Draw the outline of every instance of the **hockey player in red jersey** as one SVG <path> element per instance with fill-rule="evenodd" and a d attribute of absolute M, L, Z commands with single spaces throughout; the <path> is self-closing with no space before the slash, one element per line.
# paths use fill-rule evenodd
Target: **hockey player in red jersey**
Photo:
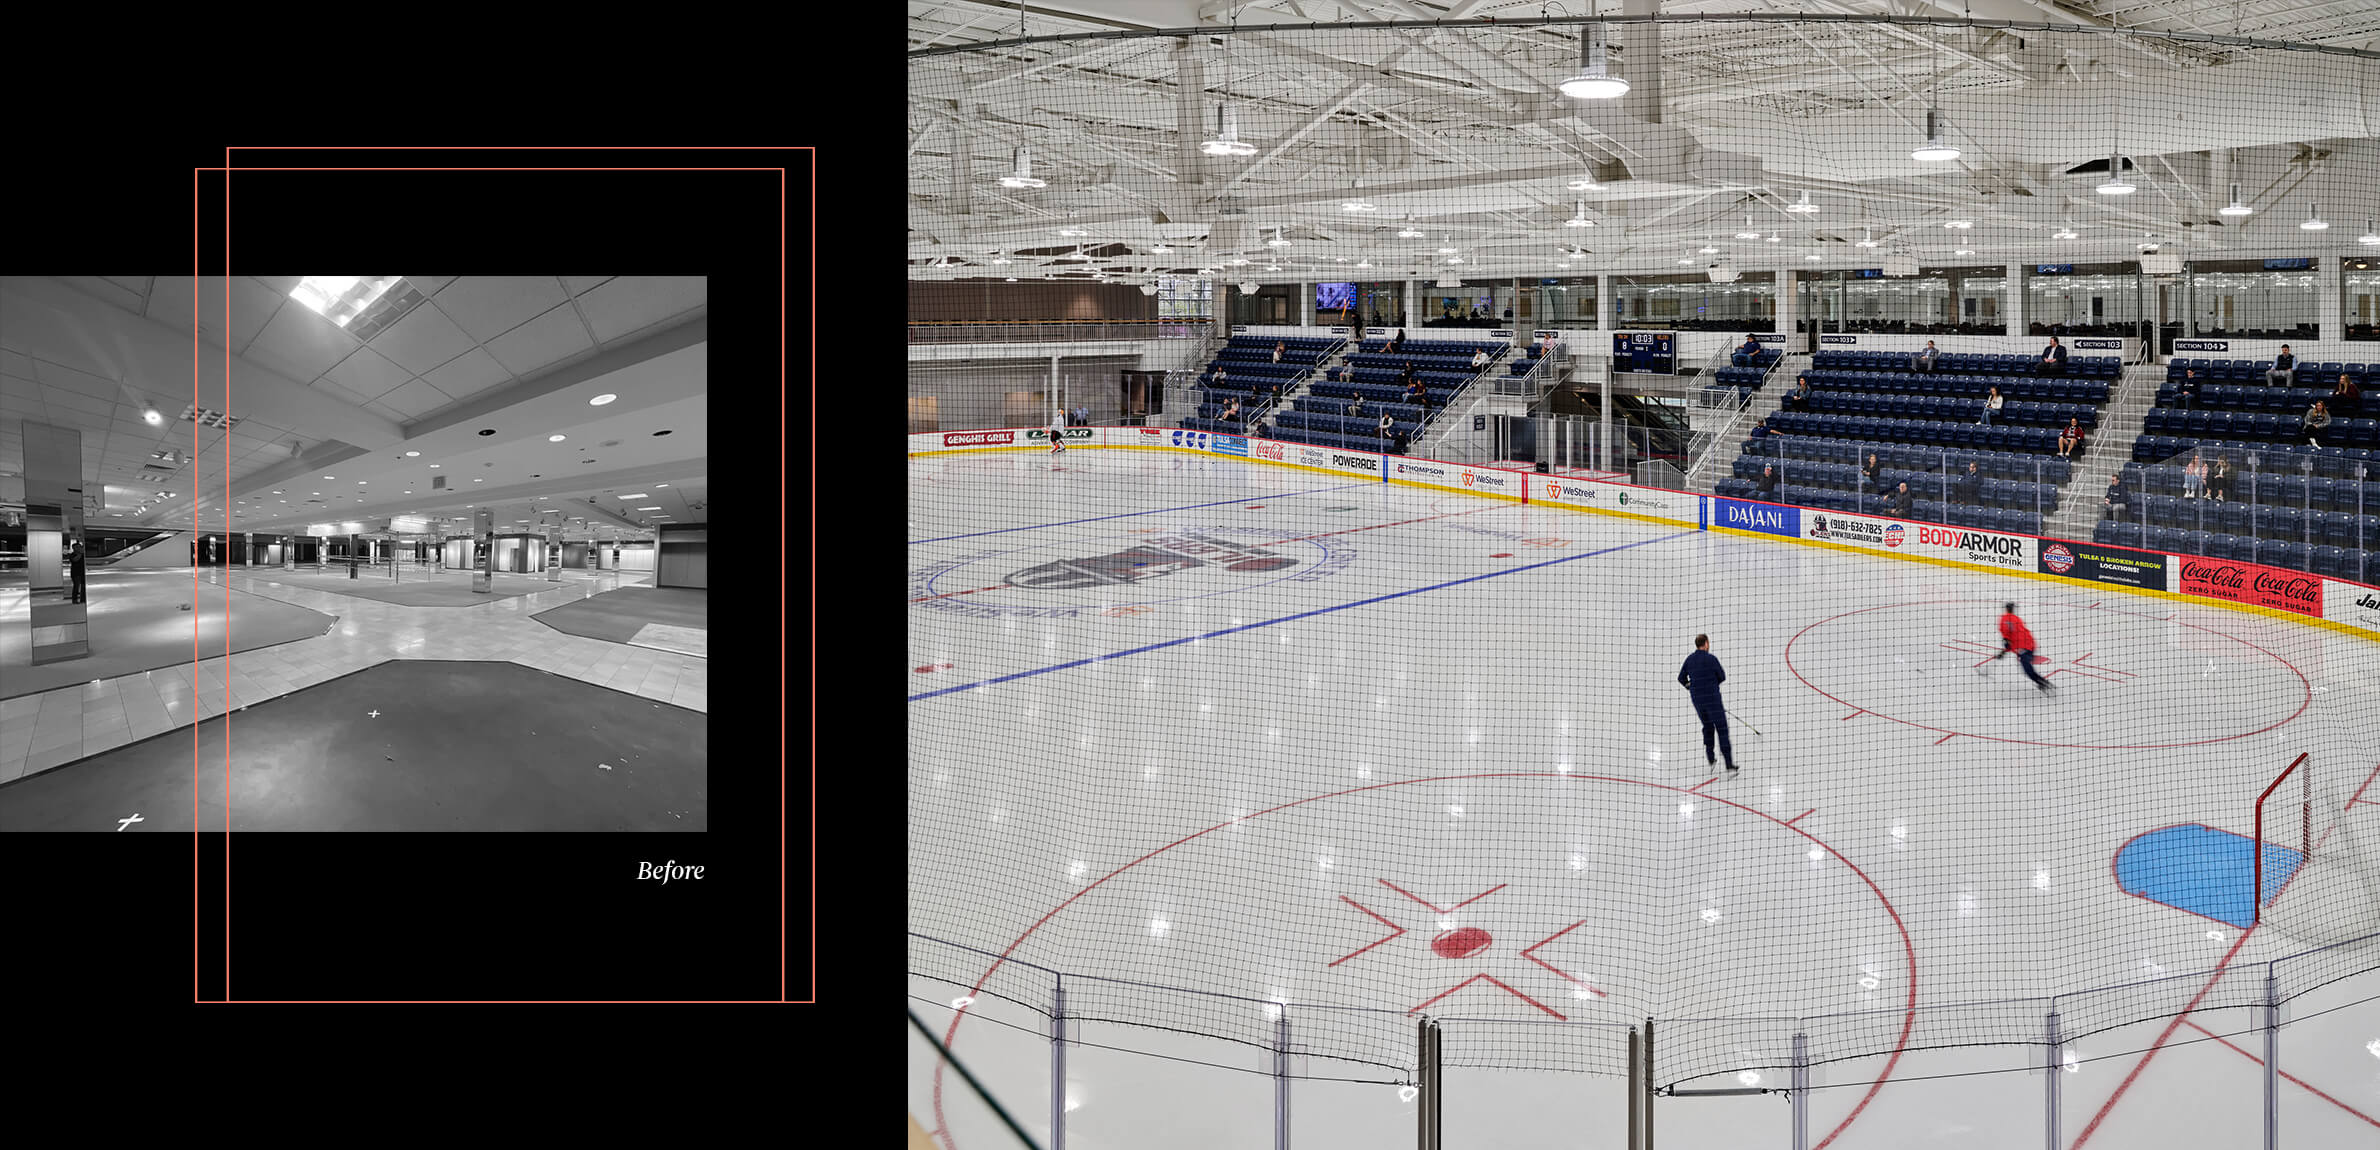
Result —
<path fill-rule="evenodd" d="M 2036 646 L 2034 638 L 2025 624 L 2016 614 L 2013 603 L 2005 603 L 1999 623 L 1999 630 L 2004 642 L 2004 649 L 1991 660 L 1977 666 L 1979 673 L 1992 662 L 2012 652 L 2016 654 L 2025 673 L 2040 690 L 2049 691 L 2053 686 L 2033 668 Z"/>

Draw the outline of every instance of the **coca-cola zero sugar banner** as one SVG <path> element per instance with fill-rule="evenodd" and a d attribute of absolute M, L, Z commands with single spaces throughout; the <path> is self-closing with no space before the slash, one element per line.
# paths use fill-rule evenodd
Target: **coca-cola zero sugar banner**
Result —
<path fill-rule="evenodd" d="M 2322 578 L 2307 573 L 2253 564 L 2186 555 L 2175 557 L 2180 576 L 2178 590 L 2187 594 L 2288 611 L 2317 618 L 2324 618 Z"/>

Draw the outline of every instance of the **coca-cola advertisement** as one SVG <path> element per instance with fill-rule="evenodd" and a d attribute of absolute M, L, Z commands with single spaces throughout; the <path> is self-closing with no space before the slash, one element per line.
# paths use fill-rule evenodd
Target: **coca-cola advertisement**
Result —
<path fill-rule="evenodd" d="M 2180 571 L 2179 590 L 2184 593 L 2318 617 L 2324 617 L 2322 579 L 2307 573 L 2268 566 L 2184 555 L 2176 557 Z"/>

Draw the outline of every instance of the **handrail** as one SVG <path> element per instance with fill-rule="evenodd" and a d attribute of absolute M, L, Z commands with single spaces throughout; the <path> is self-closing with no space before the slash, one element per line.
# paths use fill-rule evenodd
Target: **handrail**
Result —
<path fill-rule="evenodd" d="M 1031 321 L 910 321 L 907 343 L 1030 342 L 1055 342 L 1106 339 L 1188 339 L 1212 334 L 1213 321 L 1188 318 L 1158 319 L 1035 320 Z"/>

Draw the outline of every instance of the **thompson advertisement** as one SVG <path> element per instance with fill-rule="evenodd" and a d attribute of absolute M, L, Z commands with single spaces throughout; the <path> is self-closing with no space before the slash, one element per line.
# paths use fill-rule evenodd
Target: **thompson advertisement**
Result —
<path fill-rule="evenodd" d="M 2319 618 L 2326 617 L 2323 602 L 2324 579 L 2306 573 L 2280 568 L 2188 555 L 2173 557 L 2180 573 L 2176 589 L 2182 593 L 2286 611 Z"/>
<path fill-rule="evenodd" d="M 1530 501 L 1604 510 L 1698 524 L 1700 516 L 1699 496 L 1686 492 L 1562 478 L 1548 475 L 1529 475 Z"/>
<path fill-rule="evenodd" d="M 1801 507 L 1771 504 L 1734 499 L 1714 497 L 1711 501 L 1712 507 L 1710 526 L 1793 537 L 1802 537 Z"/>
<path fill-rule="evenodd" d="M 1520 473 L 1466 465 L 1388 456 L 1388 479 L 1392 482 L 1407 483 L 1515 499 L 1524 499 L 1523 488 L 1527 477 Z"/>
<path fill-rule="evenodd" d="M 2173 559 L 2164 553 L 2069 541 L 2039 541 L 2038 571 L 2049 574 L 2160 591 L 2168 590 L 2167 570 Z"/>

